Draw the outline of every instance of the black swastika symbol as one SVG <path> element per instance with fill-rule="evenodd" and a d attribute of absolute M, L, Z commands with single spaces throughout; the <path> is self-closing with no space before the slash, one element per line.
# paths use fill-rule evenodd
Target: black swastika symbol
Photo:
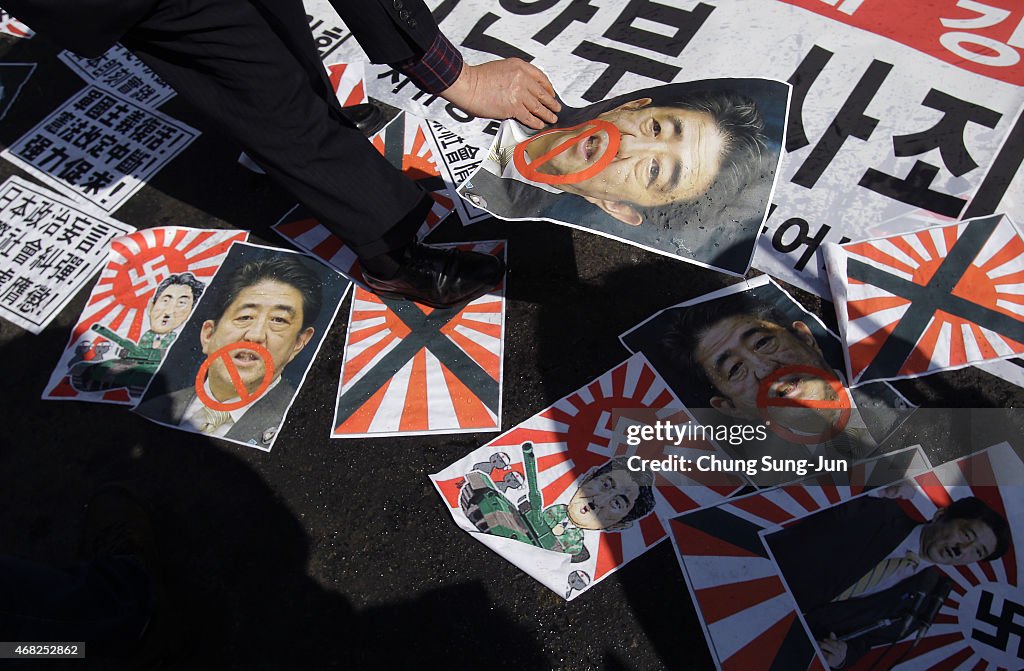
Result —
<path fill-rule="evenodd" d="M 997 614 L 992 612 L 993 595 L 987 591 L 983 591 L 980 597 L 976 615 L 977 620 L 995 628 L 995 633 L 991 634 L 972 628 L 972 638 L 984 644 L 1007 652 L 1011 635 L 1016 636 L 1017 640 L 1017 655 L 1018 659 L 1024 660 L 1024 606 L 1009 599 L 1004 599 L 1002 610 Z"/>

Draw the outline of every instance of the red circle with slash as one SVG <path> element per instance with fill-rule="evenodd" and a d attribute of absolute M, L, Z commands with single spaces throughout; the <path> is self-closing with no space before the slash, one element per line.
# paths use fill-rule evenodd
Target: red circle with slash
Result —
<path fill-rule="evenodd" d="M 210 409 L 227 412 L 244 407 L 255 400 L 265 392 L 273 380 L 274 376 L 274 366 L 271 353 L 264 347 L 258 344 L 249 342 L 236 342 L 219 349 L 210 355 L 200 367 L 197 373 L 195 383 L 195 390 L 198 397 L 203 404 Z M 240 400 L 225 403 L 216 400 L 207 393 L 204 384 L 209 367 L 214 361 L 222 360 Z M 259 386 L 253 392 L 249 392 L 230 354 L 232 351 L 243 349 L 252 351 L 263 360 L 265 367 L 265 373 Z"/>
<path fill-rule="evenodd" d="M 791 365 L 781 367 L 769 375 L 760 383 L 757 396 L 757 409 L 762 418 L 770 422 L 769 409 L 773 407 L 795 407 L 811 409 L 838 409 L 840 412 L 836 422 L 828 429 L 818 434 L 808 435 L 795 433 L 777 423 L 769 423 L 769 427 L 772 431 L 791 442 L 808 445 L 821 443 L 843 431 L 849 422 L 852 406 L 852 398 L 840 379 L 832 373 L 813 366 L 803 365 Z M 781 397 L 768 397 L 773 384 L 782 377 L 794 373 L 801 373 L 824 379 L 832 388 L 838 397 L 835 401 L 821 400 L 790 399 Z"/>
<path fill-rule="evenodd" d="M 566 129 L 554 129 L 540 133 L 516 145 L 513 151 L 513 161 L 516 168 L 524 177 L 532 181 L 551 185 L 577 183 L 594 177 L 612 162 L 617 154 L 621 139 L 621 133 L 615 125 L 607 121 L 595 119 Z M 561 175 L 553 175 L 539 172 L 539 168 L 561 154 L 575 149 L 578 144 L 585 141 L 600 131 L 604 131 L 608 137 L 608 142 L 604 152 L 589 166 L 578 172 Z M 526 156 L 526 148 L 529 143 L 538 138 L 552 133 L 572 131 L 583 128 L 581 133 L 564 141 L 536 159 L 529 161 Z"/>

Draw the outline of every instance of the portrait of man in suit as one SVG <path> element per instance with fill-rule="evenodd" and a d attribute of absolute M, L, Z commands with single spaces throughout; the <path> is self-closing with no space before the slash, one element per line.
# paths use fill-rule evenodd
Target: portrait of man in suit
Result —
<path fill-rule="evenodd" d="M 314 261 L 290 253 L 260 254 L 232 266 L 224 277 L 218 274 L 202 307 L 205 316 L 195 333 L 199 352 L 206 366 L 204 379 L 198 381 L 195 363 L 191 367 L 193 384 L 154 396 L 152 387 L 138 407 L 138 412 L 158 422 L 192 431 L 245 443 L 264 445 L 272 442 L 280 423 L 296 392 L 295 385 L 286 378 L 289 365 L 308 347 L 316 334 L 323 300 L 323 270 Z"/>
<path fill-rule="evenodd" d="M 509 121 L 503 124 L 486 159 L 460 192 L 472 203 L 500 217 L 514 219 L 546 219 L 593 230 L 674 254 L 682 249 L 691 252 L 682 254 L 710 265 L 736 241 L 742 240 L 746 254 L 725 264 L 733 270 L 745 269 L 751 252 L 754 229 L 762 223 L 778 162 L 788 91 L 786 84 L 765 80 L 725 79 L 675 84 L 639 91 L 580 109 L 563 108 L 558 124 L 539 132 Z M 719 247 L 712 250 L 707 239 L 714 228 Z"/>
<path fill-rule="evenodd" d="M 758 442 L 748 454 L 742 447 L 728 446 L 747 458 L 765 453 L 796 457 L 807 456 L 796 452 L 819 445 L 843 458 L 862 459 L 877 450 L 879 444 L 912 406 L 887 383 L 875 383 L 847 390 L 839 341 L 777 285 L 765 280 L 753 280 L 742 288 L 664 310 L 622 337 L 629 350 L 643 352 L 685 403 L 705 423 L 761 424 L 768 422 L 787 433 L 769 432 L 769 442 Z"/>
<path fill-rule="evenodd" d="M 928 574 L 940 566 L 957 566 L 999 559 L 1011 545 L 1010 527 L 1005 518 L 977 497 L 963 497 L 938 510 L 928 519 L 912 515 L 898 499 L 910 497 L 913 490 L 907 485 L 895 485 L 810 515 L 764 538 L 831 669 L 849 668 L 873 646 L 892 643 L 930 623 L 902 622 L 915 595 L 930 590 L 937 577 Z"/>

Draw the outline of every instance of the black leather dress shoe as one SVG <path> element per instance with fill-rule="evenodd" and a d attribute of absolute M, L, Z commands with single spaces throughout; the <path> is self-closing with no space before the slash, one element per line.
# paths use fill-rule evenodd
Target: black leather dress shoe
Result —
<path fill-rule="evenodd" d="M 386 125 L 388 120 L 383 110 L 372 103 L 364 103 L 342 108 L 343 113 L 346 117 L 364 136 L 369 137 L 377 132 Z"/>
<path fill-rule="evenodd" d="M 495 288 L 504 277 L 505 265 L 502 260 L 492 255 L 446 248 L 440 248 L 414 243 L 407 248 L 399 260 L 400 268 L 392 279 L 379 279 L 364 269 L 363 276 L 368 287 L 382 297 L 409 300 L 436 308 L 446 308 L 466 304 Z"/>

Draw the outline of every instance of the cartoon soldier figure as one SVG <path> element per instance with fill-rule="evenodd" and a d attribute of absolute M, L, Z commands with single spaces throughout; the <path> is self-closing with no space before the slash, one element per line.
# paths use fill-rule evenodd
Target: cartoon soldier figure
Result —
<path fill-rule="evenodd" d="M 524 469 L 526 475 L 527 495 L 514 504 L 499 492 L 499 488 L 487 473 L 475 470 L 467 474 L 460 495 L 460 508 L 479 531 L 527 543 L 542 548 L 571 555 L 573 564 L 589 559 L 589 553 L 584 545 L 584 530 L 618 531 L 632 526 L 633 521 L 647 515 L 654 507 L 653 474 L 646 472 L 635 472 L 628 469 L 626 457 L 615 458 L 588 472 L 567 504 L 557 504 L 544 508 L 537 475 L 537 467 L 532 444 L 528 442 L 522 445 Z"/>
<path fill-rule="evenodd" d="M 192 273 L 183 273 L 169 276 L 162 281 L 156 291 L 148 311 L 150 327 L 141 337 L 138 342 L 138 347 L 165 350 L 174 342 L 177 335 L 176 329 L 184 323 L 202 294 L 205 287 Z"/>
<path fill-rule="evenodd" d="M 164 354 L 177 337 L 177 330 L 187 319 L 206 286 L 190 272 L 169 275 L 158 286 L 148 310 L 149 330 L 144 332 L 137 343 L 122 337 L 103 325 L 93 325 L 91 329 L 122 348 L 117 359 L 105 361 L 84 361 L 68 366 L 72 386 L 79 391 L 101 391 L 127 386 L 130 395 L 137 396 L 141 394 L 161 361 Z"/>

